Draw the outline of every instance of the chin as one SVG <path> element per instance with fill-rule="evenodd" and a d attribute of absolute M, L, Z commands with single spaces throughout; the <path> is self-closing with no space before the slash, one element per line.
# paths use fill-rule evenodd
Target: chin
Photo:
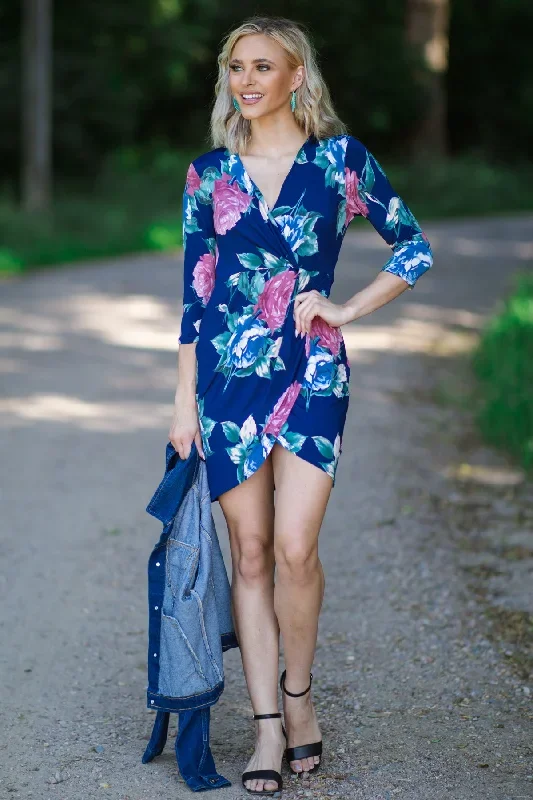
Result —
<path fill-rule="evenodd" d="M 269 113 L 269 109 L 259 109 L 252 107 L 246 107 L 246 113 L 243 113 L 243 110 L 241 106 L 241 112 L 242 116 L 246 119 L 256 119 Z"/>

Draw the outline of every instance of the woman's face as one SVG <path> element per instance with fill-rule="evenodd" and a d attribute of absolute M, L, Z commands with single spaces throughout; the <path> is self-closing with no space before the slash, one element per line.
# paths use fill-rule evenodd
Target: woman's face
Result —
<path fill-rule="evenodd" d="M 243 116 L 248 119 L 257 118 L 278 111 L 284 107 L 290 109 L 290 93 L 301 85 L 303 78 L 303 65 L 291 70 L 286 57 L 285 52 L 279 44 L 265 34 L 251 34 L 241 37 L 234 47 L 229 63 L 230 91 L 239 104 Z"/>

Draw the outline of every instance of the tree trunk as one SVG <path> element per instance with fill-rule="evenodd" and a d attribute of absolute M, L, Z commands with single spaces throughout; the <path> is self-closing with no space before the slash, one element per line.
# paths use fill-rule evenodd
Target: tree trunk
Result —
<path fill-rule="evenodd" d="M 449 0 L 407 0 L 406 35 L 408 42 L 421 51 L 425 64 L 429 71 L 420 78 L 425 85 L 428 96 L 428 105 L 427 112 L 419 124 L 412 141 L 412 153 L 413 157 L 432 155 L 445 156 L 448 150 L 447 131 L 447 109 L 445 80 L 448 64 Z"/>
<path fill-rule="evenodd" d="M 22 204 L 28 211 L 43 210 L 48 207 L 51 200 L 52 166 L 51 139 L 52 90 L 52 0 L 23 0 L 22 11 L 22 171 Z"/>

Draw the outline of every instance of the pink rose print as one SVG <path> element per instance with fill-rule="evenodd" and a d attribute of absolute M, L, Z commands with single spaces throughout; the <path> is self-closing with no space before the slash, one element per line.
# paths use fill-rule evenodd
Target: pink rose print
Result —
<path fill-rule="evenodd" d="M 210 299 L 214 286 L 215 280 L 215 272 L 216 262 L 218 258 L 218 249 L 215 256 L 210 253 L 203 254 L 198 261 L 193 270 L 193 287 L 196 293 L 201 299 L 204 307 Z"/>
<path fill-rule="evenodd" d="M 311 325 L 311 333 L 306 335 L 305 348 L 306 355 L 309 357 L 310 349 L 310 342 L 313 337 L 320 336 L 318 344 L 326 348 L 335 356 L 339 354 L 340 348 L 342 341 L 342 335 L 339 329 L 329 325 L 322 317 L 318 316 L 313 318 Z"/>
<path fill-rule="evenodd" d="M 287 270 L 278 274 L 267 280 L 255 306 L 254 310 L 260 309 L 259 318 L 266 321 L 269 328 L 273 330 L 280 327 L 284 321 L 296 278 L 296 273 L 290 270 Z"/>
<path fill-rule="evenodd" d="M 195 168 L 191 162 L 188 170 L 186 180 L 186 194 L 193 196 L 195 192 L 199 190 L 201 185 L 201 180 Z"/>
<path fill-rule="evenodd" d="M 241 190 L 236 181 L 231 186 L 228 182 L 231 177 L 228 173 L 223 173 L 221 178 L 214 181 L 213 193 L 214 211 L 214 225 L 216 234 L 224 234 L 236 225 L 240 218 L 243 212 L 247 210 L 252 201 L 252 197 Z"/>
<path fill-rule="evenodd" d="M 356 172 L 346 167 L 345 172 L 346 202 L 346 225 L 348 225 L 355 215 L 362 215 L 366 218 L 369 213 L 369 209 L 360 196 L 358 191 L 359 179 Z"/>
<path fill-rule="evenodd" d="M 264 434 L 269 433 L 278 436 L 283 426 L 286 421 L 300 391 L 301 384 L 296 381 L 289 386 L 277 401 L 272 412 L 268 418 L 263 431 Z"/>

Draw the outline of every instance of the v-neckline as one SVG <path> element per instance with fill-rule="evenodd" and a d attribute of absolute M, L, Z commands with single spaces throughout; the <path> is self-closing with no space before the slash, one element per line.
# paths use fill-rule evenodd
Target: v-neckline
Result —
<path fill-rule="evenodd" d="M 269 207 L 263 194 L 256 182 L 251 178 L 238 152 L 236 154 L 244 174 L 259 197 L 262 201 L 270 218 L 279 206 L 284 189 L 300 157 L 306 146 L 312 138 L 312 133 L 302 144 L 297 152 L 287 173 L 282 183 L 276 200 L 272 208 Z"/>

